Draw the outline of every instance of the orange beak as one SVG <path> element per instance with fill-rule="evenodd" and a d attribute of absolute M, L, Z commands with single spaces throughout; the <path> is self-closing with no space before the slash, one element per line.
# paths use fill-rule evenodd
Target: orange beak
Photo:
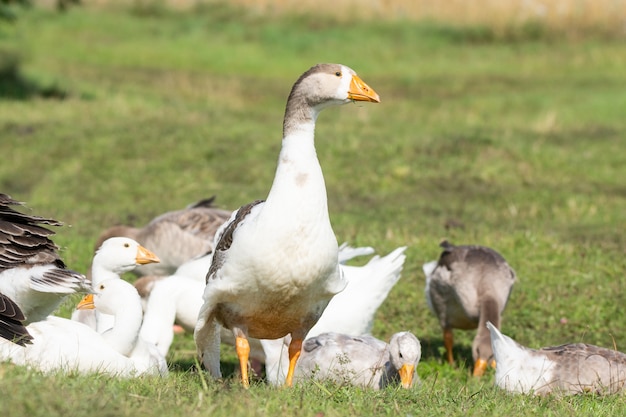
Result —
<path fill-rule="evenodd" d="M 407 389 L 411 387 L 413 382 L 414 366 L 409 364 L 404 364 L 399 371 L 402 387 Z"/>
<path fill-rule="evenodd" d="M 76 309 L 79 310 L 91 310 L 95 309 L 93 294 L 88 294 L 77 304 Z"/>
<path fill-rule="evenodd" d="M 136 263 L 140 265 L 152 263 L 159 263 L 160 261 L 157 255 L 140 245 L 137 247 Z"/>
<path fill-rule="evenodd" d="M 348 94 L 348 99 L 356 101 L 365 101 L 378 103 L 380 102 L 380 98 L 378 94 L 355 74 L 352 77 Z"/>
<path fill-rule="evenodd" d="M 473 376 L 479 377 L 483 376 L 487 368 L 488 364 L 486 360 L 482 359 L 477 359 L 475 363 L 473 372 Z"/>

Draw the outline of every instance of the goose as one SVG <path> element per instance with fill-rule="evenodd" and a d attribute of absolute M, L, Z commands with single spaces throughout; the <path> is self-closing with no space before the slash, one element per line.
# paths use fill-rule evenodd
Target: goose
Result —
<path fill-rule="evenodd" d="M 168 371 L 164 356 L 160 354 L 155 345 L 145 341 L 139 334 L 143 318 L 142 306 L 138 293 L 132 284 L 120 279 L 113 278 L 103 281 L 94 288 L 94 292 L 85 296 L 77 306 L 77 309 L 94 309 L 114 318 L 114 323 L 113 327 L 101 333 L 106 342 L 119 353 L 131 358 L 140 369 L 156 370 L 161 375 L 166 375 Z"/>
<path fill-rule="evenodd" d="M 626 386 L 626 354 L 618 351 L 581 343 L 567 344 L 535 350 L 522 346 L 509 337 L 501 333 L 497 327 L 488 321 L 486 326 L 491 335 L 491 341 L 497 365 L 495 379 L 495 385 L 509 392 L 541 395 L 556 393 L 569 395 L 590 392 L 598 394 L 606 394 L 622 392 Z"/>
<path fill-rule="evenodd" d="M 138 266 L 153 263 L 158 263 L 159 259 L 154 253 L 142 246 L 134 240 L 126 237 L 114 237 L 105 240 L 97 250 L 92 260 L 91 271 L 92 289 L 95 290 L 103 281 L 113 279 L 120 279 L 121 274 L 131 271 Z M 103 314 L 97 311 L 91 310 L 75 310 L 72 314 L 72 319 L 86 324 L 101 333 L 109 329 L 113 326 L 113 317 L 108 314 Z"/>
<path fill-rule="evenodd" d="M 472 345 L 472 352 L 474 363 L 473 376 L 483 376 L 488 364 L 495 367 L 491 345 L 490 335 L 485 326 L 486 321 L 490 321 L 499 328 L 501 315 L 506 305 L 517 275 L 501 255 L 491 248 L 479 246 L 454 245 L 444 240 L 440 245 L 444 249 L 438 261 L 434 261 L 424 264 L 423 269 L 426 276 L 425 293 L 429 308 L 437 317 L 443 330 L 443 338 L 448 362 L 453 365 L 453 328 L 462 329 L 478 329 Z"/>
<path fill-rule="evenodd" d="M 28 343 L 32 338 L 25 330 L 25 325 L 44 319 L 57 308 L 66 295 L 90 290 L 90 283 L 83 274 L 67 269 L 57 252 L 58 248 L 49 237 L 55 233 L 41 225 L 59 226 L 63 224 L 52 219 L 26 214 L 11 207 L 25 205 L 7 195 L 0 193 L 0 293 L 2 301 L 0 308 L 0 334 L 20 344 Z"/>
<path fill-rule="evenodd" d="M 344 290 L 332 298 L 316 324 L 307 334 L 306 339 L 328 332 L 340 333 L 350 336 L 360 336 L 371 332 L 376 312 L 400 277 L 406 257 L 405 253 L 406 247 L 404 246 L 396 249 L 384 257 L 374 256 L 363 266 L 358 266 L 339 265 L 348 283 Z M 289 345 L 290 340 L 288 336 L 282 339 L 272 340 L 261 340 L 265 358 L 266 379 L 271 384 L 276 385 L 285 378 L 285 372 L 288 368 L 288 358 L 285 346 Z"/>
<path fill-rule="evenodd" d="M 411 333 L 407 331 L 393 334 L 388 344 L 370 335 L 354 336 L 331 332 L 324 333 L 308 339 L 304 342 L 302 354 L 296 369 L 296 378 L 303 381 L 312 378 L 320 380 L 331 380 L 338 383 L 342 383 L 375 389 L 380 389 L 399 379 L 403 388 L 412 388 L 415 377 L 415 369 L 421 356 L 421 346 L 419 340 Z"/>
<path fill-rule="evenodd" d="M 214 196 L 191 205 L 184 209 L 165 213 L 155 218 L 142 228 L 121 225 L 110 227 L 100 235 L 95 246 L 97 250 L 105 240 L 114 237 L 128 237 L 151 249 L 162 260 L 157 264 L 141 265 L 132 272 L 140 276 L 151 275 L 166 276 L 175 273 L 176 269 L 185 262 L 198 256 L 204 255 L 212 251 L 215 232 L 230 217 L 232 212 L 214 207 Z"/>
<path fill-rule="evenodd" d="M 316 322 L 331 298 L 345 287 L 346 283 L 339 270 L 337 240 L 330 224 L 324 179 L 314 146 L 314 133 L 316 120 L 320 111 L 327 107 L 358 101 L 380 102 L 379 96 L 347 66 L 336 64 L 317 64 L 301 75 L 294 85 L 288 98 L 284 117 L 282 146 L 273 183 L 265 201 L 258 200 L 240 207 L 216 234 L 215 247 L 203 297 L 204 303 L 199 314 L 194 336 L 201 361 L 213 378 L 221 378 L 220 363 L 220 326 L 231 329 L 236 340 L 236 350 L 240 365 L 242 386 L 249 387 L 247 367 L 249 352 L 248 337 L 274 339 L 290 334 L 292 338 L 289 348 L 290 363 L 285 385 L 292 386 L 294 372 L 304 338 Z"/>
<path fill-rule="evenodd" d="M 168 277 L 142 277 L 135 284 L 144 299 L 144 319 L 140 334 L 145 340 L 155 344 L 163 356 L 166 356 L 174 337 L 172 326 L 176 323 L 186 331 L 193 332 L 203 300 L 202 295 L 205 286 L 204 277 L 199 278 L 197 272 L 202 270 L 201 265 L 205 264 L 204 276 L 210 265 L 206 259 L 201 258 L 182 265 L 175 274 Z M 356 282 L 365 287 L 370 287 L 372 291 L 363 290 L 367 299 L 381 296 L 381 292 L 388 291 L 398 279 L 405 257 L 402 252 L 406 248 L 400 248 L 384 258 L 375 257 L 363 266 L 348 266 L 343 264 L 356 257 L 367 255 L 375 250 L 370 247 L 352 247 L 345 243 L 340 246 L 338 258 L 345 275 L 349 283 Z M 347 317 L 352 318 L 359 330 L 352 330 L 352 333 L 361 334 L 371 328 L 371 323 L 364 323 L 373 319 L 374 311 L 370 314 L 357 311 L 346 313 L 346 308 L 338 308 L 334 318 L 325 319 L 328 310 L 332 314 L 332 306 L 337 304 L 334 297 L 314 328 L 318 327 L 322 322 L 337 323 L 351 322 Z M 276 359 L 272 359 L 269 367 L 274 367 L 273 363 L 282 358 L 282 338 L 276 341 L 261 341 L 251 338 L 249 342 L 251 347 L 250 358 L 267 365 L 267 355 L 272 348 L 260 345 L 264 342 L 275 348 L 271 353 Z M 234 345 L 235 341 L 230 331 L 221 329 L 221 342 Z M 348 326 L 342 326 L 340 330 L 351 331 Z M 348 290 L 349 286 L 336 297 L 340 297 Z M 366 305 L 366 301 L 361 300 L 360 305 Z"/>
<path fill-rule="evenodd" d="M 137 338 L 142 316 L 138 294 L 132 285 L 120 279 L 111 279 L 101 282 L 87 300 L 80 301 L 78 308 L 97 308 L 115 316 L 115 326 L 106 333 L 101 334 L 82 323 L 51 315 L 44 320 L 28 324 L 27 329 L 33 338 L 33 343 L 23 347 L 0 339 L 0 360 L 10 361 L 17 365 L 31 367 L 44 372 L 57 371 L 87 373 L 100 373 L 123 377 L 135 377 L 143 375 L 167 375 L 167 368 L 164 359 L 155 356 L 148 346 L 141 346 Z"/>

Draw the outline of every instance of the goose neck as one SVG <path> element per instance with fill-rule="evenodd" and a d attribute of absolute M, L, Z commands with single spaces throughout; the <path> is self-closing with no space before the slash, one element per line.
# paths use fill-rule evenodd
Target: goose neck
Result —
<path fill-rule="evenodd" d="M 137 340 L 142 321 L 142 312 L 140 303 L 131 303 L 126 303 L 126 307 L 116 312 L 115 316 L 115 322 L 113 328 L 108 331 L 103 335 L 108 344 L 114 349 L 125 356 L 129 356 L 136 345 Z"/>

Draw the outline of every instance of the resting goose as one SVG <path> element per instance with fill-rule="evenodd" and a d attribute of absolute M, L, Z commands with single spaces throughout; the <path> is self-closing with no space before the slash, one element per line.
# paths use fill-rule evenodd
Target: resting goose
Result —
<path fill-rule="evenodd" d="M 144 265 L 159 262 L 159 258 L 155 254 L 132 239 L 124 237 L 116 237 L 105 240 L 97 250 L 92 260 L 91 271 L 92 289 L 95 290 L 103 281 L 113 279 L 120 279 L 121 274 L 131 271 L 140 265 Z M 109 329 L 113 326 L 113 316 L 92 310 L 75 310 L 72 315 L 72 319 L 86 324 L 101 333 Z"/>
<path fill-rule="evenodd" d="M 306 339 L 328 332 L 340 333 L 350 336 L 360 336 L 371 332 L 376 312 L 400 277 L 406 257 L 404 253 L 407 247 L 400 247 L 383 257 L 375 256 L 366 264 L 362 266 L 354 266 L 340 265 L 342 272 L 347 281 L 347 285 L 345 289 L 332 298 L 316 325 L 308 333 Z M 289 361 L 285 347 L 289 345 L 289 337 L 275 340 L 260 340 L 265 354 L 266 377 L 269 383 L 276 385 L 284 380 Z M 340 251 L 340 257 L 344 251 Z"/>
<path fill-rule="evenodd" d="M 536 350 L 522 346 L 509 337 L 503 334 L 491 323 L 487 321 L 486 326 L 491 335 L 491 340 L 497 365 L 495 379 L 496 385 L 505 390 L 518 393 L 531 393 L 542 395 L 551 393 L 568 394 L 576 394 L 590 392 L 601 394 L 622 392 L 626 386 L 626 354 L 618 351 L 581 343 L 568 344 L 552 347 L 546 347 Z"/>
<path fill-rule="evenodd" d="M 438 260 L 423 265 L 423 269 L 426 276 L 425 293 L 429 308 L 437 317 L 443 330 L 443 338 L 449 364 L 453 364 L 453 328 L 466 330 L 479 328 L 472 346 L 474 365 L 473 376 L 483 376 L 488 364 L 495 367 L 489 333 L 484 324 L 489 321 L 499 328 L 501 315 L 506 305 L 516 278 L 515 272 L 500 254 L 490 248 L 479 246 L 456 246 L 444 241 L 440 246 L 444 249 Z"/>
<path fill-rule="evenodd" d="M 161 375 L 166 375 L 168 371 L 164 356 L 158 350 L 154 344 L 145 341 L 139 334 L 143 318 L 142 306 L 139 295 L 133 285 L 121 279 L 113 278 L 101 282 L 94 289 L 94 293 L 88 295 L 78 304 L 77 309 L 94 309 L 104 314 L 109 315 L 114 319 L 113 327 L 101 333 L 107 343 L 118 352 L 132 359 L 136 368 L 157 371 Z"/>
<path fill-rule="evenodd" d="M 403 388 L 410 388 L 413 384 L 416 366 L 421 356 L 421 348 L 419 340 L 410 332 L 395 333 L 391 338 L 389 344 L 368 335 L 355 337 L 332 332 L 322 334 L 308 339 L 304 342 L 302 354 L 296 369 L 296 376 L 300 381 L 312 378 L 320 380 L 331 380 L 336 382 L 376 389 L 380 389 L 395 381 L 400 380 Z"/>
<path fill-rule="evenodd" d="M 88 280 L 81 274 L 67 269 L 57 252 L 58 248 L 48 237 L 55 233 L 41 225 L 61 226 L 59 222 L 41 217 L 22 213 L 10 207 L 24 205 L 8 196 L 0 193 L 0 294 L 3 301 L 0 305 L 0 317 L 1 335 L 22 344 L 30 340 L 22 325 L 45 319 L 51 313 L 56 309 L 66 295 L 90 289 Z"/>
<path fill-rule="evenodd" d="M 137 292 L 131 284 L 119 279 L 110 279 L 102 282 L 95 290 L 95 300 L 93 293 L 88 296 L 91 300 L 85 300 L 79 304 L 79 308 L 90 308 L 90 303 L 94 303 L 97 308 L 115 316 L 115 326 L 105 334 L 101 334 L 81 323 L 55 316 L 50 316 L 44 320 L 32 323 L 26 327 L 33 338 L 33 343 L 23 347 L 0 339 L 0 360 L 9 360 L 17 365 L 28 366 L 45 372 L 54 371 L 89 373 L 102 373 L 124 377 L 132 377 L 142 375 L 166 375 L 167 367 L 163 359 L 138 342 L 138 333 L 142 318 L 141 306 Z"/>
<path fill-rule="evenodd" d="M 336 64 L 318 64 L 306 71 L 294 84 L 287 102 L 283 127 L 283 140 L 274 181 L 265 202 L 256 201 L 239 208 L 216 235 L 216 244 L 195 332 L 195 338 L 199 354 L 204 365 L 215 379 L 221 377 L 220 364 L 220 325 L 232 330 L 236 340 L 236 349 L 240 364 L 242 382 L 245 388 L 249 384 L 247 368 L 249 349 L 248 337 L 274 339 L 290 334 L 292 338 L 289 348 L 290 365 L 285 384 L 292 385 L 294 368 L 301 351 L 302 342 L 334 294 L 342 290 L 346 284 L 338 267 L 338 245 L 330 223 L 324 179 L 314 146 L 314 133 L 316 120 L 320 111 L 327 107 L 358 101 L 380 102 L 379 96 L 348 67 Z"/>
<path fill-rule="evenodd" d="M 157 264 L 142 265 L 133 271 L 139 275 L 155 275 L 166 276 L 174 273 L 178 267 L 189 260 L 212 251 L 214 235 L 218 228 L 229 219 L 232 212 L 216 208 L 213 204 L 215 197 L 211 197 L 194 204 L 184 209 L 165 213 L 155 218 L 142 228 L 138 228 L 120 225 L 111 227 L 102 233 L 96 242 L 96 249 L 108 238 L 121 236 L 130 238 L 149 248 L 162 260 Z"/>

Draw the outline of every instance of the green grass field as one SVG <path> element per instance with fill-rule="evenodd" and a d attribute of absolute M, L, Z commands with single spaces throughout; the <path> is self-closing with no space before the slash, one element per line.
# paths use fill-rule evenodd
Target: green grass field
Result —
<path fill-rule="evenodd" d="M 619 38 L 589 36 L 575 39 L 532 32 L 501 39 L 479 29 L 400 21 L 336 21 L 330 18 L 291 16 L 274 17 L 212 3 L 176 14 L 157 4 L 140 3 L 123 7 L 79 7 L 62 14 L 37 8 L 20 11 L 14 24 L 0 22 L 0 191 L 26 202 L 32 213 L 64 221 L 55 238 L 69 267 L 85 272 L 99 231 L 116 223 L 144 224 L 156 215 L 216 194 L 221 207 L 232 209 L 268 193 L 279 152 L 284 104 L 292 84 L 301 73 L 317 62 L 341 62 L 353 68 L 381 95 L 381 104 L 349 105 L 320 115 L 316 137 L 317 152 L 325 174 L 332 222 L 339 241 L 374 247 L 380 255 L 407 244 L 407 259 L 402 278 L 378 313 L 373 333 L 384 340 L 398 330 L 411 329 L 422 341 L 423 355 L 418 370 L 423 386 L 410 391 L 390 388 L 379 393 L 332 385 L 309 385 L 277 390 L 258 382 L 245 392 L 231 373 L 236 361 L 231 350 L 225 348 L 223 367 L 230 376 L 220 383 L 192 370 L 196 353 L 191 335 L 177 339 L 170 355 L 172 370 L 170 378 L 121 381 L 100 376 L 45 375 L 7 365 L 0 365 L 0 410 L 7 415 L 191 416 L 514 415 L 625 415 L 623 396 L 569 398 L 512 396 L 493 388 L 493 371 L 481 379 L 470 377 L 472 332 L 456 332 L 456 368 L 444 361 L 441 331 L 424 300 L 422 263 L 437 258 L 443 237 L 456 243 L 489 245 L 503 254 L 519 275 L 504 317 L 502 330 L 526 346 L 537 347 L 579 341 L 625 350 L 626 256 L 626 44 Z M 78 296 L 65 303 L 59 314 L 68 315 Z"/>

